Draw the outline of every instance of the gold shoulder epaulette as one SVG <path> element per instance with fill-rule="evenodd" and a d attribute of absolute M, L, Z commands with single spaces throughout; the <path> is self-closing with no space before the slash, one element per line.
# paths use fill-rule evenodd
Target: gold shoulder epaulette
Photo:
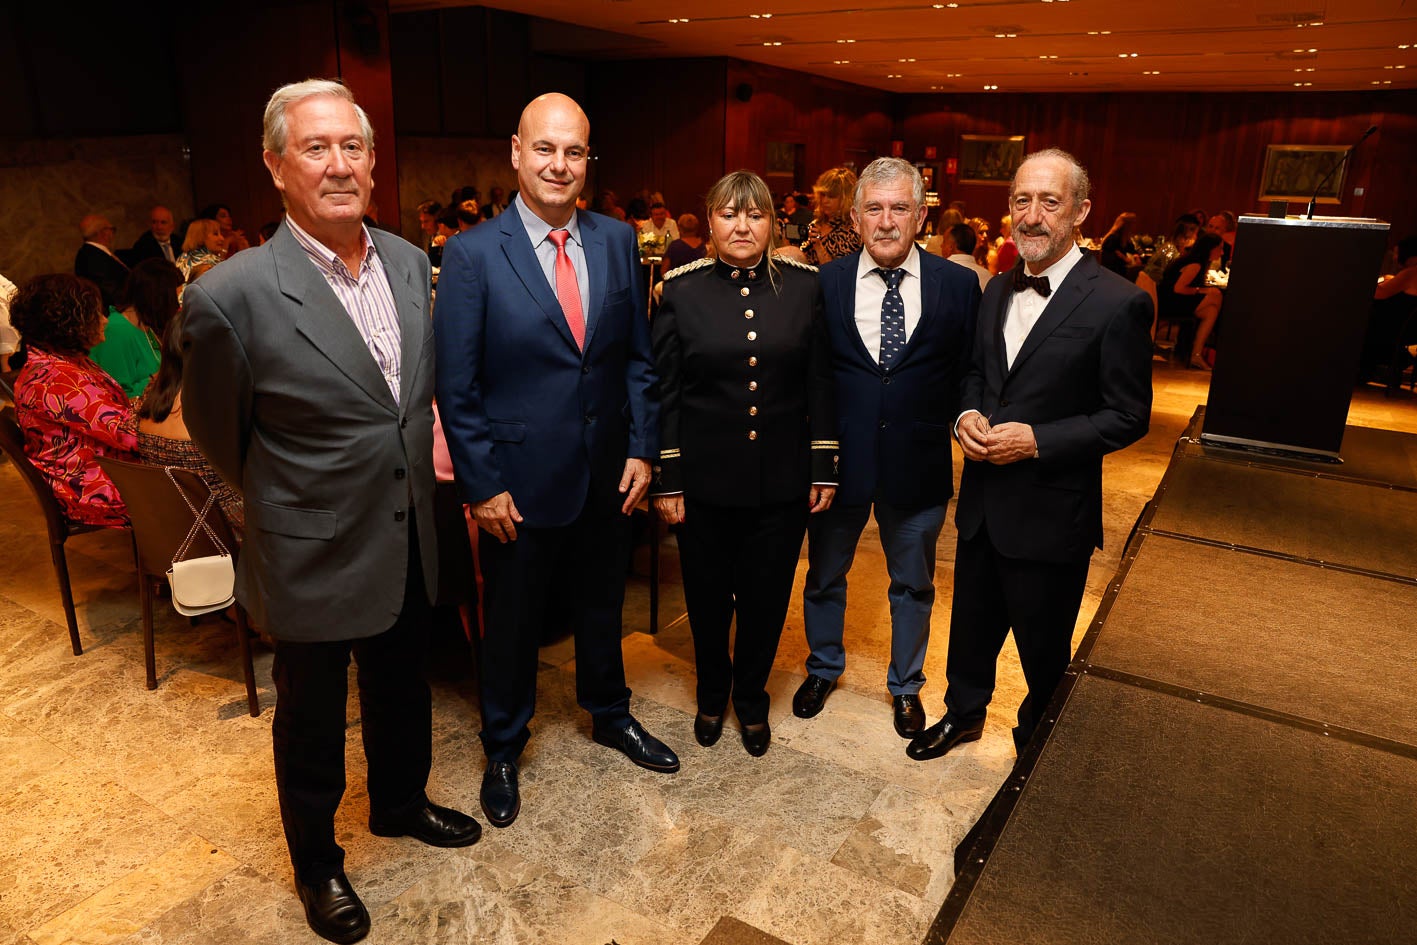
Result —
<path fill-rule="evenodd" d="M 794 267 L 814 273 L 819 271 L 817 266 L 800 261 L 788 256 L 776 255 L 773 257 L 776 262 L 790 265 Z"/>
<path fill-rule="evenodd" d="M 663 276 L 663 281 L 669 280 L 685 273 L 709 266 L 713 265 L 714 259 L 708 257 L 704 257 L 671 270 Z"/>

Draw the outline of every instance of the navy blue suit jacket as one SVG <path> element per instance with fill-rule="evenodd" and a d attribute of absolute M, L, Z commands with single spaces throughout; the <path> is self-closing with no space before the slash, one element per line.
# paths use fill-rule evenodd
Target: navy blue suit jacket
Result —
<path fill-rule="evenodd" d="M 434 316 L 438 365 L 436 387 L 440 417 L 464 499 L 471 504 L 508 491 L 528 527 L 556 527 L 572 523 L 582 511 L 593 488 L 614 496 L 628 457 L 656 458 L 658 406 L 639 258 L 633 229 L 607 217 L 582 211 L 577 217 L 590 281 L 584 353 L 578 349 L 515 206 L 507 211 L 449 240 L 444 249 Z"/>
<path fill-rule="evenodd" d="M 960 538 L 972 538 L 984 525 L 995 548 L 1006 557 L 1059 563 L 1086 559 L 1102 542 L 1102 456 L 1133 443 L 1147 433 L 1152 397 L 1150 323 L 1153 315 L 1149 298 L 1133 284 L 1100 266 L 1093 254 L 1085 253 L 1052 295 L 1009 368 L 1002 329 L 1012 295 L 1010 278 L 994 278 L 983 295 L 972 363 L 963 386 L 962 409 L 977 409 L 995 425 L 1012 420 L 1032 425 L 1040 457 L 1003 465 L 966 460 L 956 514 Z"/>
<path fill-rule="evenodd" d="M 904 510 L 945 504 L 953 493 L 951 430 L 959 409 L 960 384 L 969 360 L 980 296 L 977 275 L 963 267 L 917 250 L 921 265 L 922 315 L 904 351 L 887 372 L 867 351 L 855 323 L 855 293 L 860 252 L 836 259 L 820 269 L 827 321 L 832 345 L 840 446 L 839 484 L 836 503 L 862 505 L 877 499 Z"/>

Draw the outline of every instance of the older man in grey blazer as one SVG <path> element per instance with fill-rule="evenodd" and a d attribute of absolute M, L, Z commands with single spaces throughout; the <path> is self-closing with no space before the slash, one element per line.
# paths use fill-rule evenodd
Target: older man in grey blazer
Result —
<path fill-rule="evenodd" d="M 398 237 L 362 225 L 372 186 L 373 135 L 366 115 L 340 83 L 309 79 L 277 90 L 265 110 L 264 159 L 288 213 L 273 239 L 220 265 L 186 291 L 184 318 L 184 413 L 190 432 L 219 473 L 244 495 L 247 529 L 237 574 L 237 596 L 277 643 L 273 671 L 277 692 L 273 734 L 280 810 L 299 892 L 311 928 L 332 942 L 355 942 L 369 931 L 369 916 L 343 872 L 343 851 L 335 841 L 333 819 L 344 790 L 344 738 L 347 668 L 351 652 L 356 659 L 373 834 L 412 837 L 436 846 L 464 846 L 477 841 L 481 828 L 471 817 L 430 803 L 424 791 L 431 764 L 430 694 L 421 674 L 423 631 L 436 578 L 432 456 L 433 353 L 427 257 Z"/>

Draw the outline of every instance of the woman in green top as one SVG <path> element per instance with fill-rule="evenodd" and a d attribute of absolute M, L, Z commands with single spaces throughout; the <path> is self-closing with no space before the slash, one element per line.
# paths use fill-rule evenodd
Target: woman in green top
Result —
<path fill-rule="evenodd" d="M 103 340 L 91 349 L 89 356 L 117 381 L 129 398 L 141 395 L 160 365 L 161 338 L 178 308 L 178 290 L 184 282 L 180 271 L 165 259 L 156 258 L 143 261 L 130 271 L 123 291 L 123 309 L 110 307 Z"/>

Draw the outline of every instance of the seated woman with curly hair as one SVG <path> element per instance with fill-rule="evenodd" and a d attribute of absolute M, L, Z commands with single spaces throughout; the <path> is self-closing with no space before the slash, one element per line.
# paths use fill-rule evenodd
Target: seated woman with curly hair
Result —
<path fill-rule="evenodd" d="M 102 298 L 94 283 L 65 273 L 38 276 L 19 288 L 11 304 L 11 321 L 27 342 L 28 357 L 14 384 L 17 420 L 24 434 L 26 455 L 48 482 L 63 512 L 71 522 L 122 528 L 130 523 L 123 500 L 95 460 L 102 455 L 137 461 L 135 416 L 121 386 L 86 353 L 103 337 L 105 322 Z"/>
<path fill-rule="evenodd" d="M 191 470 L 201 477 L 214 494 L 225 518 L 239 536 L 244 527 L 244 512 L 242 499 L 215 471 L 191 438 L 182 416 L 181 393 L 183 358 L 181 347 L 182 317 L 180 313 L 170 321 L 164 336 L 161 364 L 138 408 L 138 448 L 143 462 L 150 465 L 179 467 Z"/>

